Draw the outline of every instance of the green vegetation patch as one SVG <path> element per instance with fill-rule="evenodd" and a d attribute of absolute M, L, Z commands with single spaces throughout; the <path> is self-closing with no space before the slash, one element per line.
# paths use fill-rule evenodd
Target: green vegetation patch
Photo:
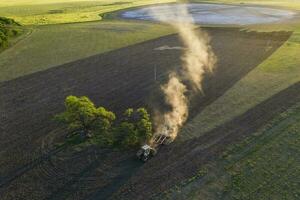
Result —
<path fill-rule="evenodd" d="M 150 120 L 150 116 L 145 108 L 134 109 L 130 108 L 126 110 L 121 118 L 116 121 L 116 115 L 111 111 L 109 111 L 103 107 L 96 107 L 90 99 L 86 97 L 80 97 L 70 96 L 66 98 L 65 103 L 66 110 L 62 113 L 55 116 L 55 120 L 67 127 L 68 137 L 67 143 L 74 145 L 83 145 L 91 144 L 103 147 L 119 147 L 124 148 L 135 147 L 149 141 L 152 136 L 152 124 Z"/>
<path fill-rule="evenodd" d="M 133 22 L 117 21 L 104 21 L 102 22 L 96 22 L 69 24 L 52 25 L 40 26 L 32 28 L 30 32 L 20 41 L 15 45 L 0 54 L 0 81 L 10 80 L 18 77 L 47 69 L 62 64 L 109 51 L 159 37 L 173 33 L 174 31 L 171 27 L 159 24 Z"/>
<path fill-rule="evenodd" d="M 53 24 L 64 23 L 83 22 L 101 20 L 102 14 L 119 10 L 134 7 L 160 3 L 165 3 L 176 2 L 176 0 L 128 0 L 124 1 L 118 0 L 73 0 L 63 0 L 59 1 L 43 0 L 33 0 L 29 1 L 23 0 L 18 1 L 0 1 L 0 13 L 4 16 L 13 18 L 25 25 L 32 25 Z"/>
<path fill-rule="evenodd" d="M 20 29 L 19 29 L 15 26 L 19 26 L 21 25 L 12 19 L 4 17 L 0 17 L 0 50 L 3 49 L 9 45 L 9 39 L 18 36 L 20 33 Z"/>
<path fill-rule="evenodd" d="M 231 176 L 226 185 L 226 189 L 229 193 L 224 196 L 234 199 L 299 199 L 300 195 L 299 187 L 300 167 L 300 159 L 299 155 L 300 151 L 300 104 L 284 113 L 255 135 L 258 135 L 251 139 L 245 144 L 234 149 L 230 152 L 228 160 L 230 164 L 226 167 Z"/>
<path fill-rule="evenodd" d="M 12 26 L 19 25 L 17 26 L 21 25 L 14 20 L 9 18 L 4 17 L 0 17 L 0 23 L 1 25 Z"/>

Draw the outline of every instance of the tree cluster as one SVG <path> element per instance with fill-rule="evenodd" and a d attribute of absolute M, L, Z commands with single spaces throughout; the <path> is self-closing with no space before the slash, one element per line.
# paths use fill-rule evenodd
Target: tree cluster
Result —
<path fill-rule="evenodd" d="M 87 97 L 68 96 L 65 101 L 65 111 L 55 116 L 56 120 L 60 122 L 67 127 L 70 138 L 71 136 L 79 135 L 86 140 L 90 138 L 97 138 L 101 145 L 111 146 L 112 145 L 122 147 L 134 147 L 143 143 L 152 137 L 152 124 L 150 120 L 150 116 L 145 108 L 134 109 L 130 108 L 125 111 L 118 121 L 115 113 L 106 109 L 103 107 L 96 107 L 94 103 Z"/>
<path fill-rule="evenodd" d="M 10 37 L 13 37 L 18 35 L 20 31 L 15 27 L 20 26 L 20 24 L 19 24 L 12 19 L 7 18 L 3 17 L 0 17 L 0 48 L 2 48 L 8 46 L 8 42 Z"/>

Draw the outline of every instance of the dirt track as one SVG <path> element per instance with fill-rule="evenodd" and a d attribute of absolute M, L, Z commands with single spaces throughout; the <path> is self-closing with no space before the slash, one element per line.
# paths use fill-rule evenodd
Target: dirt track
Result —
<path fill-rule="evenodd" d="M 98 105 L 103 105 L 115 111 L 119 112 L 128 107 L 134 107 L 147 105 L 150 109 L 153 105 L 153 100 L 158 100 L 153 95 L 158 84 L 153 81 L 153 65 L 158 67 L 158 81 L 163 83 L 169 71 L 177 68 L 180 63 L 180 50 L 153 51 L 155 48 L 166 45 L 171 46 L 181 46 L 176 34 L 107 53 L 81 60 L 0 84 L 1 137 L 0 142 L 0 196 L 4 199 L 95 199 L 108 198 L 141 166 L 132 159 L 133 152 L 120 153 L 90 148 L 80 152 L 76 152 L 66 149 L 56 149 L 54 144 L 64 133 L 56 129 L 57 125 L 51 120 L 52 116 L 62 110 L 64 98 L 68 95 L 87 95 Z M 219 61 L 215 75 L 206 79 L 204 85 L 205 97 L 199 95 L 192 103 L 192 116 L 198 113 L 207 105 L 211 103 L 272 53 L 289 37 L 290 33 L 282 32 L 266 33 L 242 32 L 237 29 L 212 28 L 207 30 L 212 37 L 212 45 L 218 57 Z M 185 151 L 183 145 L 182 152 L 177 153 L 182 155 Z M 133 179 L 133 184 L 137 183 L 138 179 Z"/>

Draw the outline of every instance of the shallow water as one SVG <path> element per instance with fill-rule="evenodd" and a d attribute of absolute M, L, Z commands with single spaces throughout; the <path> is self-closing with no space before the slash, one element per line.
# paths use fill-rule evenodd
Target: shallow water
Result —
<path fill-rule="evenodd" d="M 258 24 L 279 22 L 293 18 L 297 14 L 292 11 L 264 7 L 244 6 L 224 5 L 220 4 L 186 4 L 189 12 L 192 16 L 196 24 L 234 24 L 241 25 Z M 169 5 L 159 5 L 142 8 L 137 9 L 123 12 L 121 15 L 122 18 L 133 19 L 146 20 L 150 20 L 154 21 L 156 20 L 152 14 L 151 15 L 151 10 L 155 12 L 156 16 L 163 15 L 169 17 L 170 20 L 172 20 L 172 10 L 178 10 L 185 5 L 179 4 L 171 4 Z"/>

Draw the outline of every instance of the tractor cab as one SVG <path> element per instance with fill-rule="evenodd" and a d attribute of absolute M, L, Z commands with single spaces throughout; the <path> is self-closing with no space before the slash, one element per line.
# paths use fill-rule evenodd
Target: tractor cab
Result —
<path fill-rule="evenodd" d="M 143 145 L 137 153 L 137 157 L 144 162 L 145 162 L 156 154 L 156 150 L 150 146 L 146 144 L 144 145 Z"/>

